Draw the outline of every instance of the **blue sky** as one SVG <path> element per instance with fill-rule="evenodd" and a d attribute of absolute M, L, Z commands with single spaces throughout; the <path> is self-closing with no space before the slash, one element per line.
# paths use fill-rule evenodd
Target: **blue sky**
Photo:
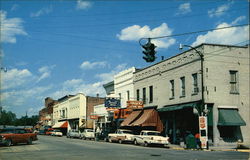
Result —
<path fill-rule="evenodd" d="M 152 64 L 146 62 L 142 59 L 143 55 L 138 40 L 143 37 L 155 37 L 196 31 L 249 23 L 249 1 L 245 0 L 231 1 L 222 0 L 214 1 L 210 0 L 200 1 L 183 1 L 179 0 L 171 1 L 135 0 L 109 1 L 79 1 L 75 0 L 61 1 L 11 1 L 2 0 L 0 5 L 1 27 L 1 67 L 7 67 L 7 72 L 1 70 L 2 84 L 1 96 L 3 108 L 16 113 L 18 117 L 25 115 L 26 111 L 30 115 L 37 114 L 40 109 L 44 106 L 44 98 L 49 97 L 57 99 L 67 94 L 75 94 L 81 92 L 90 96 L 95 96 L 98 92 L 101 96 L 105 96 L 105 92 L 102 85 L 112 80 L 114 74 L 131 67 L 142 68 Z M 194 34 L 183 36 L 160 39 L 153 41 L 157 47 L 157 59 L 154 63 L 159 62 L 162 55 L 166 58 L 181 53 L 178 49 L 179 43 L 191 45 L 195 46 L 205 42 L 210 43 L 233 44 L 241 45 L 249 43 L 249 28 L 246 26 L 231 29 Z"/>

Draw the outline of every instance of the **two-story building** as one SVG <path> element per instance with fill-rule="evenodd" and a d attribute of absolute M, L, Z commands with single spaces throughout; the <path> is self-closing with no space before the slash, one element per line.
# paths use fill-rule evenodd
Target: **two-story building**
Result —
<path fill-rule="evenodd" d="M 90 117 L 91 113 L 93 113 L 94 109 L 94 105 L 101 104 L 105 103 L 104 102 L 104 98 L 96 97 L 85 96 L 85 95 L 81 93 L 77 93 L 79 94 L 65 96 L 59 99 L 58 100 L 58 104 L 54 105 L 54 109 L 53 116 L 54 125 L 53 128 L 65 128 L 66 124 L 67 126 L 67 131 L 74 129 L 75 130 L 80 130 L 80 128 L 84 129 L 85 128 L 93 128 L 93 121 Z"/>
<path fill-rule="evenodd" d="M 200 45 L 148 67 L 134 73 L 134 90 L 137 100 L 143 99 L 145 107 L 156 106 L 161 116 L 164 126 L 164 131 L 170 138 L 173 143 L 178 143 L 183 140 L 186 131 L 190 131 L 194 134 L 199 132 L 199 127 L 198 116 L 202 115 L 207 115 L 208 119 L 208 135 L 210 144 L 218 145 L 219 144 L 226 144 L 240 140 L 248 144 L 250 143 L 249 110 L 249 46 L 238 46 L 211 44 L 202 44 Z M 201 62 L 200 52 L 205 60 Z"/>

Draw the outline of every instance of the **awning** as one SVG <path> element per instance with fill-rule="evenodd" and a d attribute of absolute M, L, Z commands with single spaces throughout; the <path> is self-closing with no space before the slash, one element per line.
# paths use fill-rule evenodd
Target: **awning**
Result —
<path fill-rule="evenodd" d="M 200 103 L 198 102 L 192 102 L 194 103 L 190 103 L 177 105 L 168 106 L 161 108 L 158 109 L 158 112 L 163 112 L 170 111 L 179 110 L 187 108 L 191 108 L 195 107 L 198 111 L 198 107 Z"/>
<path fill-rule="evenodd" d="M 219 115 L 218 126 L 245 126 L 246 124 L 244 120 L 242 118 L 238 112 L 238 110 L 236 109 L 219 109 Z"/>
<path fill-rule="evenodd" d="M 66 121 L 61 121 L 63 122 L 58 122 L 51 128 L 67 128 L 68 126 L 68 122 Z"/>
<path fill-rule="evenodd" d="M 156 127 L 156 130 L 160 132 L 164 131 L 163 130 L 163 125 L 160 119 L 158 112 L 154 109 L 143 109 L 143 114 L 136 120 L 130 124 L 130 126 L 134 126 L 147 127 Z"/>
<path fill-rule="evenodd" d="M 142 111 L 143 110 L 133 110 L 135 111 L 131 111 L 133 112 L 125 119 L 124 120 L 121 124 L 121 126 L 129 126 L 130 124 L 131 123 L 139 117 Z"/>

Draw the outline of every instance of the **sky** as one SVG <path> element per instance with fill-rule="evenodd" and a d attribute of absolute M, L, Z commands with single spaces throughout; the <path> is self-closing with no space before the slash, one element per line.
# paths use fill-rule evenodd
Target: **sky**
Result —
<path fill-rule="evenodd" d="M 143 68 L 161 61 L 161 56 L 168 58 L 180 53 L 179 48 L 179 43 L 194 46 L 204 43 L 212 43 L 236 45 L 242 45 L 249 44 L 249 26 L 204 32 L 193 34 L 157 39 L 152 41 L 157 47 L 156 61 L 152 63 L 145 62 L 139 40 L 141 38 L 158 37 L 238 25 L 249 23 L 249 0 L 230 1 L 226 0 L 194 0 L 190 1 L 178 0 L 119 0 L 98 0 L 92 1 L 70 0 L 47 1 L 37 0 L 15 0 L 0 0 L 1 32 L 0 36 L 1 46 L 0 50 L 1 64 L 1 102 L 4 110 L 13 111 L 19 118 L 27 113 L 29 116 L 38 114 L 39 110 L 44 107 L 44 98 L 49 97 L 57 99 L 69 94 L 83 93 L 88 96 L 96 96 L 97 92 L 100 96 L 105 97 L 105 91 L 102 85 L 113 80 L 113 76 L 121 71 L 132 67 Z"/>

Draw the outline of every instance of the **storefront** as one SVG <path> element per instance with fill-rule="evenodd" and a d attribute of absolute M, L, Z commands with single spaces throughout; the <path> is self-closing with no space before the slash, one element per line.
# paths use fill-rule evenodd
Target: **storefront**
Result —
<path fill-rule="evenodd" d="M 186 134 L 190 132 L 194 135 L 199 132 L 199 120 L 198 122 L 201 105 L 201 101 L 195 101 L 197 102 L 193 102 L 182 104 L 178 104 L 169 106 L 165 106 L 162 108 L 158 109 L 161 119 L 164 125 L 164 131 L 163 129 L 164 134 L 170 137 L 170 142 L 174 144 L 180 144 L 180 142 L 184 141 Z M 208 111 L 209 111 L 207 116 L 208 118 L 208 138 L 212 140 L 213 134 L 213 120 L 212 105 L 208 104 L 207 105 Z"/>

